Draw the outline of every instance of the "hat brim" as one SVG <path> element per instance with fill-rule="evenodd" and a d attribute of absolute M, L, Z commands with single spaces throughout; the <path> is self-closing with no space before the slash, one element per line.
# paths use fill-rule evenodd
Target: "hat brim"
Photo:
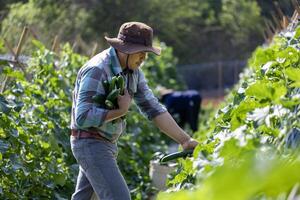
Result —
<path fill-rule="evenodd" d="M 130 43 L 126 43 L 121 40 L 117 38 L 110 38 L 105 36 L 105 38 L 110 45 L 116 49 L 122 52 L 122 53 L 131 54 L 132 54 L 140 52 L 152 52 L 157 55 L 160 55 L 161 53 L 161 49 L 157 47 L 147 46 L 146 46 L 139 44 Z"/>

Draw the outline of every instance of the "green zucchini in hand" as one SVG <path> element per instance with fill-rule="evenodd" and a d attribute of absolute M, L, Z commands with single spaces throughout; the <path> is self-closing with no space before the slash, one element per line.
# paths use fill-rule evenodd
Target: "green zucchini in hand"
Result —
<path fill-rule="evenodd" d="M 92 97 L 93 102 L 97 103 L 104 106 L 108 109 L 114 109 L 118 108 L 118 96 L 124 94 L 125 85 L 125 81 L 123 76 L 113 76 L 110 80 L 106 80 L 102 81 L 102 84 L 105 91 L 105 95 L 96 95 Z"/>
<path fill-rule="evenodd" d="M 174 160 L 178 158 L 184 158 L 188 156 L 192 156 L 193 154 L 194 149 L 188 149 L 190 150 L 186 150 L 179 152 L 177 152 L 165 155 L 165 156 L 160 159 L 160 163 L 164 163 L 169 161 Z"/>
<path fill-rule="evenodd" d="M 117 98 L 120 92 L 120 89 L 115 89 L 111 91 L 108 95 L 106 99 L 111 101 L 112 102 Z"/>
<path fill-rule="evenodd" d="M 97 103 L 98 104 L 103 105 L 105 103 L 106 97 L 106 96 L 101 94 L 97 94 L 93 96 L 92 97 L 93 102 Z"/>
<path fill-rule="evenodd" d="M 117 88 L 121 89 L 120 90 L 120 95 L 123 95 L 124 93 L 125 84 L 125 80 L 124 80 L 123 76 L 118 76 L 117 79 Z"/>
<path fill-rule="evenodd" d="M 115 76 L 113 77 L 112 78 L 109 83 L 109 92 L 112 92 L 116 87 L 117 77 Z"/>
<path fill-rule="evenodd" d="M 102 83 L 106 94 L 107 94 L 111 91 L 109 91 L 110 86 L 110 82 L 108 80 L 104 80 Z"/>

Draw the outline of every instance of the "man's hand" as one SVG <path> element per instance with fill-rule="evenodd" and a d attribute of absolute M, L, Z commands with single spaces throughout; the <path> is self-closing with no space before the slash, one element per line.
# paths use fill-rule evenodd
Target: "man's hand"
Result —
<path fill-rule="evenodd" d="M 118 101 L 119 109 L 121 110 L 123 114 L 126 114 L 130 106 L 132 98 L 131 97 L 129 94 L 127 89 L 125 89 L 124 94 L 125 95 L 119 95 L 118 97 Z"/>
<path fill-rule="evenodd" d="M 132 98 L 131 97 L 128 92 L 128 90 L 125 90 L 124 93 L 125 94 L 121 96 L 120 94 L 118 97 L 118 104 L 119 108 L 118 109 L 110 110 L 108 112 L 105 119 L 106 122 L 109 122 L 119 118 L 125 115 L 127 112 L 130 106 Z"/>
<path fill-rule="evenodd" d="M 187 139 L 189 140 L 184 141 L 181 145 L 182 146 L 184 150 L 193 149 L 198 145 L 198 142 L 192 138 Z"/>
<path fill-rule="evenodd" d="M 181 129 L 172 117 L 169 112 L 165 112 L 159 115 L 154 118 L 154 122 L 159 129 L 164 133 L 173 139 L 182 146 L 184 150 L 192 149 L 196 147 L 198 144 L 198 142 L 192 138 L 182 129 Z"/>

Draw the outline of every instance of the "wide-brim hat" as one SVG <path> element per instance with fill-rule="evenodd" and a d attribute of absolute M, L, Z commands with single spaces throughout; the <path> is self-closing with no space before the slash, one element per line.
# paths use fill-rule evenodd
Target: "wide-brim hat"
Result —
<path fill-rule="evenodd" d="M 128 22 L 123 24 L 120 28 L 117 38 L 110 38 L 105 36 L 105 38 L 110 45 L 121 52 L 128 54 L 132 54 L 140 52 L 152 52 L 156 54 L 156 55 L 160 55 L 161 51 L 162 50 L 158 47 L 154 47 L 152 46 L 153 36 L 153 32 L 152 28 L 145 24 L 140 22 Z"/>

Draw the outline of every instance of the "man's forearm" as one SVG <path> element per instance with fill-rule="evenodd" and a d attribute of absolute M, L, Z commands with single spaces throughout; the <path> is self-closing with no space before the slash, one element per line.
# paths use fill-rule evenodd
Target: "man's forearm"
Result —
<path fill-rule="evenodd" d="M 169 113 L 170 112 L 165 112 L 155 117 L 153 120 L 157 127 L 164 133 L 173 139 L 178 143 L 182 145 L 183 144 L 191 138 L 187 133 L 180 128 L 172 117 Z"/>
<path fill-rule="evenodd" d="M 120 109 L 115 109 L 113 110 L 109 110 L 105 118 L 105 122 L 109 122 L 121 117 L 125 115 L 127 113 Z"/>

